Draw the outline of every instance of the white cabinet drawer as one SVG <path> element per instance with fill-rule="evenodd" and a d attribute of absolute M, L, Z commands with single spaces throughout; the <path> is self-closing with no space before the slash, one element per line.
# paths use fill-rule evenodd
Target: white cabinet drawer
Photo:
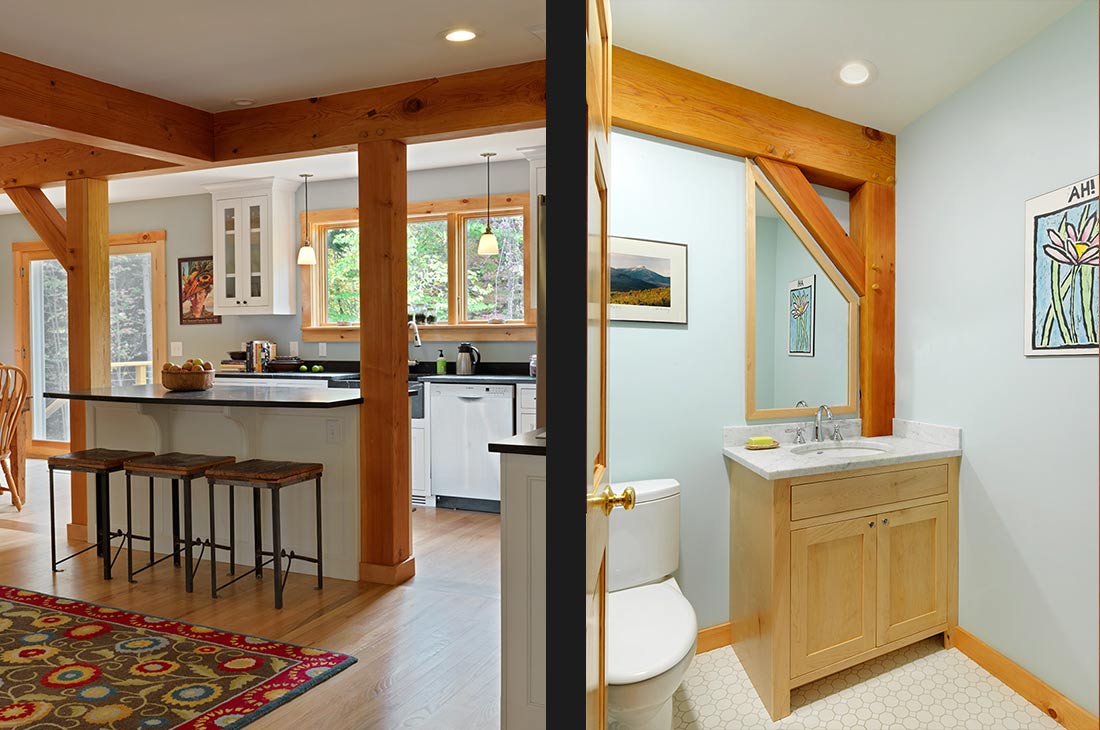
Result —
<path fill-rule="evenodd" d="M 517 406 L 520 411 L 536 411 L 536 387 L 533 385 L 517 385 Z"/>

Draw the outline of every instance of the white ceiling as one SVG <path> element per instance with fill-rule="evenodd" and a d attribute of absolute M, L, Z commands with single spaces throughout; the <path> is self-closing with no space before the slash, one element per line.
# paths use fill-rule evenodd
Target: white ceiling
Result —
<path fill-rule="evenodd" d="M 110 181 L 108 194 L 110 203 L 207 193 L 204 186 L 213 183 L 271 176 L 294 180 L 302 173 L 312 173 L 311 182 L 357 177 L 357 153 L 350 152 L 319 156 L 233 166 L 186 172 L 156 174 Z M 410 145 L 407 151 L 407 168 L 412 171 L 485 163 L 479 153 L 492 151 L 498 153 L 493 162 L 524 159 L 518 148 L 545 145 L 545 128 Z M 62 184 L 43 190 L 48 198 L 56 207 L 64 207 L 65 190 Z M 0 215 L 16 213 L 17 209 L 8 197 L 0 193 Z"/>
<path fill-rule="evenodd" d="M 540 59 L 545 57 L 544 31 L 546 6 L 543 0 L 324 0 L 188 0 L 184 2 L 113 0 L 107 2 L 14 0 L 3 3 L 0 48 L 11 54 L 210 111 L 232 108 L 231 99 L 247 96 L 262 104 L 329 94 Z M 464 44 L 446 43 L 439 34 L 456 26 L 473 27 L 480 38 Z"/>
<path fill-rule="evenodd" d="M 612 0 L 612 40 L 617 45 L 747 88 L 867 126 L 895 134 L 982 73 L 1076 5 L 1080 0 Z M 833 79 L 842 63 L 854 59 L 868 59 L 878 67 L 878 78 L 864 87 L 844 87 Z"/>

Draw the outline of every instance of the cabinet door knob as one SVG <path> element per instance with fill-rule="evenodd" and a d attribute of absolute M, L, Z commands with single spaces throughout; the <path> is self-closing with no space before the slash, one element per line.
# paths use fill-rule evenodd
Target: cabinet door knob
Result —
<path fill-rule="evenodd" d="M 887 518 L 883 518 L 881 523 L 885 525 L 888 524 L 888 520 Z"/>
<path fill-rule="evenodd" d="M 875 527 L 875 523 L 873 520 L 868 523 L 870 528 L 874 528 Z"/>

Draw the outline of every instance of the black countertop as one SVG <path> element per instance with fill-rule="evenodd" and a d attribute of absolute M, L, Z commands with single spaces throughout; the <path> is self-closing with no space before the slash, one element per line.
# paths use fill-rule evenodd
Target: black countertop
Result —
<path fill-rule="evenodd" d="M 216 371 L 216 379 L 276 379 L 299 380 L 322 380 L 326 381 L 355 379 L 359 379 L 359 373 L 339 372 L 322 372 L 318 373 L 308 372 L 262 372 Z"/>
<path fill-rule="evenodd" d="M 56 391 L 44 393 L 44 397 L 74 400 L 154 404 L 210 406 L 237 406 L 271 408 L 331 408 L 362 404 L 363 400 L 358 389 L 299 388 L 259 385 L 216 383 L 210 390 L 175 392 L 155 384 L 105 387 L 71 391 Z"/>
<path fill-rule="evenodd" d="M 539 429 L 497 441 L 488 443 L 488 451 L 495 453 L 503 453 L 537 455 L 546 456 L 546 446 L 545 429 Z"/>
<path fill-rule="evenodd" d="M 498 375 L 494 374 L 482 375 L 465 375 L 448 374 L 444 375 L 418 375 L 417 380 L 421 382 L 450 383 L 486 383 L 521 384 L 535 383 L 537 378 L 527 375 Z"/>

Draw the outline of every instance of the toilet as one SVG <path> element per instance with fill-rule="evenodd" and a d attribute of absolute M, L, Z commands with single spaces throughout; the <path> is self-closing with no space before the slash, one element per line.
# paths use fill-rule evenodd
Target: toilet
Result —
<path fill-rule="evenodd" d="M 609 724 L 610 730 L 672 730 L 672 699 L 695 655 L 697 626 L 696 614 L 672 576 L 679 562 L 680 484 L 673 479 L 660 479 L 612 485 L 616 494 L 628 486 L 635 488 L 636 500 L 634 510 L 614 510 L 610 517 L 607 565 L 606 648 Z"/>

